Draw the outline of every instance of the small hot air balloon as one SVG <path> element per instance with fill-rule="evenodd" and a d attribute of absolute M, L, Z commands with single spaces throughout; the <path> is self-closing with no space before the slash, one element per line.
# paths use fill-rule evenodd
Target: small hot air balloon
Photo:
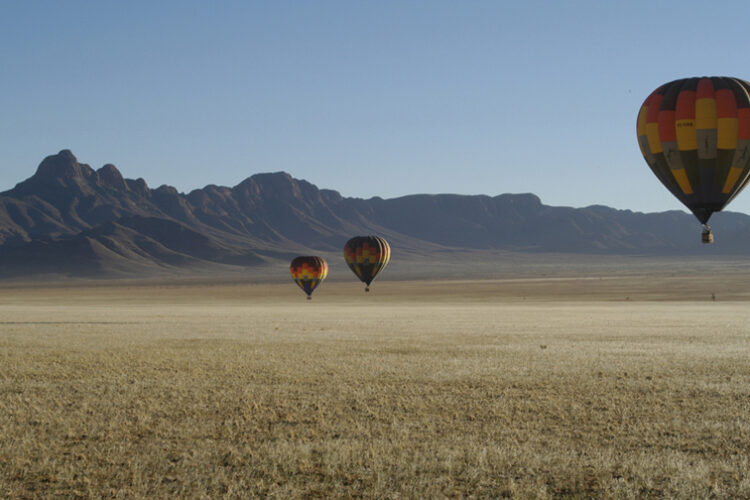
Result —
<path fill-rule="evenodd" d="M 312 293 L 319 284 L 326 278 L 328 270 L 327 264 L 323 258 L 315 256 L 300 256 L 293 259 L 290 265 L 290 270 L 292 277 L 297 284 L 307 295 L 309 301 Z"/>
<path fill-rule="evenodd" d="M 637 118 L 637 135 L 641 151 L 650 168 L 667 189 L 689 209 L 703 225 L 702 242 L 713 243 L 713 235 L 707 223 L 712 214 L 723 209 L 747 184 L 750 172 L 750 82 L 728 77 L 696 77 L 676 80 L 659 87 L 644 101 Z"/>
<path fill-rule="evenodd" d="M 375 277 L 388 263 L 390 259 L 390 246 L 384 238 L 376 236 L 357 236 L 349 240 L 344 247 L 344 254 L 346 262 L 349 267 L 361 281 L 366 284 L 365 292 L 368 292 L 370 284 Z"/>

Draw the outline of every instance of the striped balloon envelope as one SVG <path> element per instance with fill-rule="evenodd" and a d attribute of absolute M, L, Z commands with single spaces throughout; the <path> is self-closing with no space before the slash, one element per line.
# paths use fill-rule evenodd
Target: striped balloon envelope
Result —
<path fill-rule="evenodd" d="M 376 236 L 357 236 L 349 240 L 344 247 L 344 256 L 347 264 L 359 279 L 366 284 L 365 291 L 369 291 L 369 285 L 378 273 L 386 267 L 390 259 L 391 252 L 389 244 L 384 238 Z"/>
<path fill-rule="evenodd" d="M 728 77 L 697 77 L 676 80 L 659 87 L 645 100 L 639 111 L 637 122 L 637 135 L 641 151 L 650 168 L 667 189 L 689 209 L 704 226 L 703 241 L 708 244 L 714 240 L 707 223 L 712 214 L 723 209 L 747 184 L 750 170 L 750 82 Z"/>
<path fill-rule="evenodd" d="M 311 294 L 327 276 L 328 268 L 327 264 L 323 258 L 315 256 L 301 256 L 294 258 L 290 265 L 290 270 L 292 277 L 297 284 L 307 295 L 307 300 L 311 299 Z"/>

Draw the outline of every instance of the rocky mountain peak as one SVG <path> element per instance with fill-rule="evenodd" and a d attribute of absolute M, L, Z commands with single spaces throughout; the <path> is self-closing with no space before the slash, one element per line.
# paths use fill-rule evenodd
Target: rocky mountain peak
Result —
<path fill-rule="evenodd" d="M 285 172 L 268 173 L 256 174 L 247 178 L 232 189 L 235 191 L 244 194 L 245 196 L 269 198 L 295 198 L 299 197 L 299 189 L 297 181 Z"/>
<path fill-rule="evenodd" d="M 101 184 L 121 190 L 127 190 L 128 188 L 124 178 L 117 168 L 112 164 L 107 164 L 96 171 Z"/>
<path fill-rule="evenodd" d="M 317 203 L 322 201 L 321 192 L 318 187 L 303 179 L 297 179 L 285 172 L 279 172 L 254 174 L 233 188 L 234 192 L 246 197 L 251 197 L 268 200 L 275 200 L 291 204 L 306 203 Z"/>
<path fill-rule="evenodd" d="M 64 149 L 57 154 L 48 156 L 41 162 L 33 178 L 49 180 L 79 178 L 84 177 L 91 172 L 91 168 L 87 165 L 80 164 L 70 150 Z"/>

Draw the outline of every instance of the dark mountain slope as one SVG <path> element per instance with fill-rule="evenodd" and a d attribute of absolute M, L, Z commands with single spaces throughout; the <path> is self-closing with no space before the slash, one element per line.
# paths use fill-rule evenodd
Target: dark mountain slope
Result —
<path fill-rule="evenodd" d="M 250 251 L 229 246 L 197 232 L 178 222 L 161 218 L 133 216 L 109 222 L 64 239 L 31 242 L 19 247 L 0 247 L 0 275 L 18 275 L 32 271 L 36 274 L 64 274 L 82 276 L 93 276 L 101 274 L 123 274 L 152 273 L 174 267 L 204 267 L 206 263 L 251 266 L 265 262 L 264 258 Z"/>
<path fill-rule="evenodd" d="M 108 164 L 97 170 L 79 162 L 69 150 L 44 158 L 33 176 L 0 195 L 0 272 L 37 272 L 56 268 L 59 272 L 92 273 L 200 265 L 204 263 L 254 265 L 269 257 L 320 251 L 339 251 L 351 235 L 373 233 L 387 237 L 397 253 L 425 253 L 453 249 L 477 249 L 569 253 L 677 255 L 745 254 L 750 245 L 750 216 L 721 212 L 712 219 L 718 242 L 708 247 L 699 243 L 699 226 L 692 216 L 680 211 L 647 214 L 596 206 L 578 208 L 546 206 L 533 194 L 503 194 L 498 196 L 414 195 L 391 199 L 351 199 L 280 172 L 253 175 L 232 188 L 210 185 L 184 195 L 168 185 L 151 190 L 143 179 L 125 179 L 114 165 Z"/>

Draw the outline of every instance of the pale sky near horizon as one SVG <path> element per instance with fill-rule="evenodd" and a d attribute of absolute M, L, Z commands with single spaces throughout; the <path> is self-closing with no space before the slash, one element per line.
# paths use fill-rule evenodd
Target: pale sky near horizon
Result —
<path fill-rule="evenodd" d="M 233 186 L 254 173 L 283 171 L 346 196 L 387 198 L 416 193 L 496 194 L 534 192 L 547 204 L 581 207 L 597 203 L 637 211 L 685 210 L 651 174 L 637 147 L 635 117 L 644 98 L 660 84 L 682 77 L 710 75 L 750 78 L 747 34 L 750 2 L 744 1 L 448 1 L 206 1 L 178 0 L 113 2 L 36 0 L 0 2 L 0 192 L 31 176 L 42 158 L 66 148 L 94 168 L 113 162 L 127 178 L 143 177 L 152 188 L 167 183 L 184 192 L 210 184 Z M 750 213 L 750 190 L 739 195 L 726 209 Z"/>

